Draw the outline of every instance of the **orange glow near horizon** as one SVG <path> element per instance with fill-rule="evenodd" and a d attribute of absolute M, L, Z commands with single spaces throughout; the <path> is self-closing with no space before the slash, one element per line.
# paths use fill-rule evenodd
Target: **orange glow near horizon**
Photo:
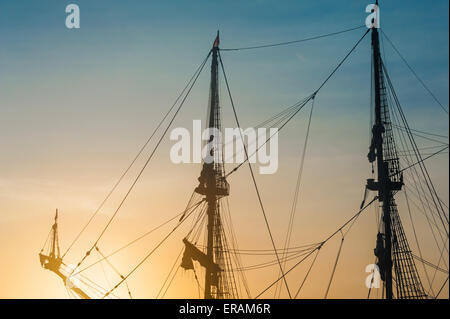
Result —
<path fill-rule="evenodd" d="M 1 240 L 7 244 L 4 248 L 1 268 L 4 274 L 0 287 L 0 298 L 64 298 L 68 296 L 62 281 L 54 274 L 40 267 L 37 256 L 53 220 L 54 210 L 49 206 L 58 201 L 59 213 L 59 231 L 61 246 L 63 252 L 82 227 L 111 183 L 109 178 L 102 183 L 80 180 L 78 176 L 68 177 L 69 182 L 43 183 L 24 181 L 17 185 L 7 185 L 11 193 L 9 202 L 3 201 L 2 211 L 22 212 L 1 222 Z M 110 253 L 183 210 L 189 197 L 189 190 L 196 186 L 196 177 L 199 165 L 187 165 L 161 164 L 165 159 L 155 162 L 165 169 L 153 167 L 140 184 L 98 245 L 104 254 Z M 339 195 L 333 194 L 334 185 L 327 184 L 314 187 L 313 181 L 322 164 L 310 160 L 304 181 L 305 185 L 313 185 L 304 189 L 291 247 L 317 242 L 323 239 L 356 212 L 361 198 L 361 188 Z M 367 294 L 365 266 L 374 262 L 373 249 L 375 244 L 376 232 L 374 208 L 369 208 L 358 220 L 347 236 L 328 298 L 363 298 Z M 241 249 L 272 249 L 251 183 L 245 183 L 248 172 L 242 171 L 243 176 L 233 175 L 229 181 L 231 185 L 230 205 L 237 238 Z M 181 240 L 188 231 L 190 220 L 134 273 L 127 282 L 135 298 L 155 298 L 183 245 Z M 282 243 L 292 187 L 276 189 L 270 188 L 273 179 L 281 183 L 288 173 L 282 167 L 278 174 L 273 176 L 257 176 L 264 197 L 269 219 L 278 245 Z M 321 249 L 316 265 L 299 297 L 304 298 L 322 298 L 327 285 L 340 241 L 339 235 Z M 111 262 L 123 275 L 129 272 L 159 241 L 177 223 L 173 222 L 111 258 Z M 94 221 L 64 259 L 66 264 L 74 264 L 79 261 L 105 224 L 121 196 L 111 197 L 111 202 Z M 193 273 L 180 269 L 165 297 L 170 298 L 199 298 L 199 292 Z M 253 297 L 278 276 L 278 268 L 274 266 L 260 270 L 247 271 L 247 277 Z M 86 272 L 89 278 L 106 288 L 118 282 L 119 278 L 104 262 Z M 287 277 L 292 289 L 297 289 L 309 265 L 311 258 Z M 273 260 L 273 256 L 243 256 L 243 263 L 247 266 Z M 342 164 L 342 170 L 354 171 L 354 166 L 346 159 L 334 161 Z M 94 253 L 85 261 L 85 267 L 100 257 Z M 126 288 L 122 287 L 116 291 L 120 297 L 127 297 Z M 341 201 L 337 196 L 347 196 L 355 200 Z M 270 298 L 275 294 L 273 289 L 263 296 Z M 332 171 L 321 173 L 333 180 Z M 19 202 L 12 194 L 20 194 L 24 197 Z M 429 238 L 424 238 L 426 245 L 432 245 Z M 437 257 L 426 251 L 430 259 Z M 438 272 L 436 280 L 440 280 L 442 276 Z M 284 289 L 281 297 L 288 297 Z M 123 194 L 125 186 L 117 191 Z M 425 224 L 416 231 L 425 230 Z M 123 183 L 129 185 L 130 179 Z M 349 185 L 354 182 L 348 179 Z"/>

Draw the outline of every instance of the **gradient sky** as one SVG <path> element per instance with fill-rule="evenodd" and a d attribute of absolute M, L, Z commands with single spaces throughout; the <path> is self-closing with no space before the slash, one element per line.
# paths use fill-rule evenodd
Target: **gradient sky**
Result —
<path fill-rule="evenodd" d="M 366 1 L 279 1 L 270 0 L 230 1 L 74 1 L 81 9 L 81 29 L 69 30 L 64 26 L 68 1 L 39 1 L 1 0 L 0 8 L 0 239 L 3 243 L 0 249 L 0 298 L 65 298 L 66 293 L 59 279 L 39 266 L 37 255 L 51 226 L 55 207 L 61 210 L 61 246 L 65 248 L 99 204 L 208 52 L 218 29 L 221 33 L 221 47 L 227 48 L 288 41 L 364 25 Z M 319 241 L 343 223 L 358 209 L 370 170 L 366 157 L 369 141 L 370 41 L 368 36 L 317 97 L 299 207 L 292 242 L 297 245 Z M 313 92 L 365 30 L 361 29 L 338 36 L 294 45 L 260 50 L 222 53 L 242 126 L 253 126 Z M 381 27 L 448 110 L 449 98 L 449 3 L 445 0 L 431 1 L 381 1 Z M 199 165 L 174 165 L 169 160 L 170 143 L 167 139 L 100 245 L 108 253 L 182 210 L 195 186 L 200 169 Z M 276 175 L 257 176 L 277 244 L 281 245 L 286 230 L 301 146 L 305 134 L 306 112 L 302 112 L 280 136 L 280 166 Z M 376 231 L 374 212 L 363 216 L 349 235 L 329 297 L 366 297 L 364 266 L 373 262 Z M 386 42 L 385 55 L 390 74 L 412 128 L 448 136 L 448 117 L 420 85 Z M 247 170 L 230 178 L 232 215 L 241 249 L 270 249 L 270 242 Z M 154 298 L 179 249 L 185 228 L 129 280 L 136 297 Z M 173 126 L 191 127 L 192 119 L 205 119 L 209 83 L 208 66 Z M 67 256 L 68 264 L 78 261 L 112 212 L 135 174 L 135 169 L 79 243 Z M 323 298 L 339 240 L 323 251 L 323 258 L 302 297 Z M 426 162 L 441 198 L 448 204 L 448 154 L 442 154 Z M 168 228 L 114 259 L 115 264 L 126 274 L 166 232 Z M 197 296 L 192 274 L 185 273 L 167 297 Z M 275 279 L 276 267 L 264 272 L 248 274 L 253 295 Z M 222 85 L 224 126 L 232 126 L 229 102 Z M 423 225 L 423 237 L 428 259 L 437 261 L 431 240 Z M 290 279 L 295 287 L 302 276 L 300 271 Z M 405 222 L 407 233 L 411 226 Z"/>

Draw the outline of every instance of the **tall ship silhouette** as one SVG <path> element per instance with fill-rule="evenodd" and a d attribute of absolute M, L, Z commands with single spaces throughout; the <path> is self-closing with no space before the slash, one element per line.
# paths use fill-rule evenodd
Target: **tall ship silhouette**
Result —
<path fill-rule="evenodd" d="M 327 297 L 335 275 L 345 237 L 359 216 L 375 205 L 379 209 L 378 232 L 366 235 L 373 239 L 373 257 L 375 261 L 368 282 L 368 295 L 360 298 L 369 298 L 377 280 L 381 282 L 382 294 L 378 297 L 389 299 L 414 299 L 437 298 L 448 283 L 448 250 L 449 228 L 448 207 L 440 197 L 428 171 L 426 160 L 449 149 L 448 143 L 442 142 L 441 137 L 411 128 L 395 90 L 380 48 L 380 37 L 393 44 L 373 20 L 374 25 L 371 29 L 363 26 L 295 41 L 250 47 L 222 49 L 218 32 L 210 50 L 176 101 L 164 116 L 150 137 L 108 195 L 63 254 L 60 250 L 58 228 L 58 210 L 46 242 L 39 255 L 41 266 L 59 276 L 72 296 L 81 299 L 133 297 L 128 280 L 156 251 L 163 250 L 167 240 L 188 220 L 193 224 L 180 243 L 182 253 L 174 257 L 175 261 L 156 297 L 162 298 L 172 284 L 179 269 L 192 273 L 199 290 L 199 297 L 209 299 L 281 297 L 296 298 L 308 282 L 310 273 L 321 250 L 331 239 L 342 238 L 335 259 L 330 261 L 333 266 L 324 296 Z M 236 127 L 241 127 L 222 58 L 221 52 L 258 49 L 313 40 L 359 30 L 363 33 L 361 37 L 312 93 L 257 126 L 269 125 L 279 128 L 279 133 L 304 108 L 310 107 L 307 130 L 293 205 L 283 247 L 276 245 L 264 204 L 249 158 L 253 155 L 241 134 L 245 160 L 227 172 L 224 164 L 223 153 L 224 143 L 211 135 L 209 154 L 213 160 L 200 164 L 198 181 L 193 181 L 193 190 L 185 209 L 158 227 L 173 223 L 172 227 L 142 259 L 135 261 L 124 274 L 111 261 L 111 257 L 147 236 L 147 233 L 106 255 L 100 247 L 101 240 L 161 144 L 205 66 L 210 62 L 210 82 L 207 121 L 208 128 L 222 131 L 219 79 L 223 78 L 226 95 L 230 102 Z M 371 141 L 368 147 L 367 159 L 372 167 L 371 177 L 367 181 L 361 206 L 321 241 L 299 245 L 292 245 L 293 222 L 315 99 L 364 39 L 371 36 Z M 254 186 L 265 227 L 271 246 L 260 250 L 247 250 L 239 249 L 232 225 L 228 201 L 232 194 L 228 177 L 243 170 L 246 165 L 249 169 L 251 182 Z M 76 243 L 140 156 L 151 140 L 157 142 L 123 198 L 88 250 L 81 254 L 80 260 L 73 264 L 66 263 L 65 258 L 68 251 L 76 247 Z M 407 237 L 402 223 L 411 213 L 399 211 L 396 203 L 398 195 L 406 192 L 414 197 L 417 208 L 428 221 L 439 259 L 433 262 L 424 259 L 416 231 Z M 116 274 L 115 283 L 106 289 L 85 274 L 87 269 L 103 264 Z M 275 279 L 258 293 L 250 290 L 245 271 L 257 270 L 267 274 L 268 268 Z M 254 265 L 244 265 L 240 256 L 246 253 L 271 255 L 270 261 Z M 289 274 L 304 263 L 308 267 L 300 282 L 291 280 Z M 419 148 L 416 138 L 425 138 L 436 142 L 438 146 Z M 444 274 L 447 280 L 442 282 L 435 281 L 436 273 Z M 412 250 L 410 241 L 413 237 L 417 250 Z M 408 210 L 412 206 L 405 194 Z M 267 144 L 273 136 L 269 136 L 263 145 Z"/>

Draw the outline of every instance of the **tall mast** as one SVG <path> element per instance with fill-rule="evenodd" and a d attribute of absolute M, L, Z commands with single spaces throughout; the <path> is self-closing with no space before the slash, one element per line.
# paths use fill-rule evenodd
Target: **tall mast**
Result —
<path fill-rule="evenodd" d="M 205 171 L 209 177 L 206 182 L 206 199 L 208 204 L 207 215 L 208 220 L 207 227 L 207 258 L 214 261 L 214 243 L 215 223 L 217 212 L 216 179 L 218 177 L 214 169 L 214 161 L 213 165 L 204 163 L 204 167 Z M 210 88 L 209 120 L 209 128 L 220 129 L 220 119 L 218 113 L 219 109 L 218 80 L 218 57 L 219 33 L 218 33 L 212 49 L 211 79 Z M 212 299 L 211 288 L 212 282 L 218 280 L 213 278 L 213 276 L 218 276 L 211 271 L 210 267 L 206 267 L 205 276 L 205 284 L 204 299 Z"/>
<path fill-rule="evenodd" d="M 72 284 L 68 277 L 70 277 L 70 271 L 67 270 L 64 264 L 60 255 L 59 239 L 58 234 L 58 209 L 56 209 L 56 213 L 54 219 L 54 224 L 52 225 L 51 236 L 51 240 L 48 253 L 44 253 L 45 243 L 39 254 L 40 263 L 42 267 L 51 271 L 58 275 L 63 281 L 66 285 L 69 283 L 68 287 L 82 299 L 90 299 L 90 296 L 84 291 L 80 288 Z"/>
<path fill-rule="evenodd" d="M 395 276 L 396 298 L 427 298 L 425 294 L 400 218 L 395 201 L 394 195 L 403 188 L 403 176 L 401 172 L 390 116 L 385 79 L 385 70 L 380 51 L 379 33 L 377 27 L 372 27 L 372 54 L 375 116 L 372 131 L 372 138 L 368 158 L 371 163 L 376 161 L 377 171 L 377 181 L 369 179 L 367 185 L 368 190 L 378 191 L 378 199 L 382 204 L 382 230 L 378 233 L 375 251 L 381 278 L 385 284 L 385 298 L 390 299 L 394 298 L 393 287 L 393 272 Z"/>
<path fill-rule="evenodd" d="M 384 264 L 381 270 L 384 271 L 385 285 L 387 299 L 392 299 L 392 254 L 391 249 L 392 245 L 391 228 L 390 203 L 392 196 L 392 189 L 388 171 L 389 164 L 385 159 L 383 155 L 383 134 L 385 130 L 384 124 L 382 120 L 382 109 L 387 108 L 386 101 L 386 90 L 382 73 L 381 59 L 379 41 L 379 35 L 377 27 L 372 27 L 372 49 L 374 77 L 375 103 L 375 122 L 372 130 L 373 136 L 371 152 L 375 151 L 377 165 L 378 185 L 378 191 L 379 201 L 382 202 L 384 233 Z M 369 159 L 372 163 L 374 159 L 373 154 L 369 154 Z M 376 4 L 378 5 L 378 0 Z"/>
<path fill-rule="evenodd" d="M 54 219 L 54 223 L 52 227 L 52 241 L 51 248 L 50 257 L 55 258 L 60 258 L 59 237 L 58 239 L 58 209 L 56 209 L 55 217 Z"/>
<path fill-rule="evenodd" d="M 227 282 L 226 278 L 224 259 L 223 244 L 222 240 L 224 235 L 221 220 L 219 199 L 229 194 L 229 186 L 225 179 L 224 174 L 223 162 L 220 157 L 222 145 L 220 140 L 211 135 L 209 142 L 212 147 L 210 153 L 213 159 L 211 163 L 204 162 L 201 174 L 198 179 L 200 183 L 195 191 L 200 194 L 205 195 L 207 206 L 207 233 L 206 254 L 205 258 L 200 258 L 202 264 L 205 268 L 205 282 L 204 299 L 222 298 L 226 295 L 232 294 L 233 287 L 232 283 Z M 210 93 L 208 109 L 208 128 L 221 132 L 220 113 L 218 85 L 218 75 L 219 31 L 212 47 L 211 81 L 210 84 Z"/>

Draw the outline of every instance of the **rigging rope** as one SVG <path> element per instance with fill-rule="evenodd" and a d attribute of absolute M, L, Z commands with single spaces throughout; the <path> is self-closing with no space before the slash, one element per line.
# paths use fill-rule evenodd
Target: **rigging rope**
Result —
<path fill-rule="evenodd" d="M 229 232 L 231 236 L 231 244 L 234 250 L 235 249 L 239 249 L 238 243 L 236 237 L 234 230 L 231 214 L 230 206 L 229 201 L 227 196 L 224 205 L 226 214 L 224 214 L 225 219 L 225 223 L 229 228 Z M 241 280 L 248 298 L 250 299 L 251 297 L 250 288 L 249 290 L 247 279 L 245 272 L 240 272 L 239 275 L 241 278 Z M 241 268 L 242 268 L 242 263 L 241 256 L 237 254 L 233 254 L 233 256 L 235 260 L 236 265 Z M 231 254 L 231 249 L 228 248 L 228 253 Z M 227 218 L 228 216 L 228 220 L 227 222 Z"/>
<path fill-rule="evenodd" d="M 250 156 L 251 157 L 257 153 L 264 145 L 268 143 L 273 136 L 282 130 L 289 121 L 307 104 L 310 100 L 314 98 L 315 94 L 312 94 L 302 101 L 299 102 L 294 105 L 298 107 L 294 112 L 293 112 L 283 116 L 282 120 L 278 121 L 277 125 L 284 120 L 286 121 L 279 127 L 277 132 L 269 136 L 266 141 L 255 150 Z M 245 158 L 244 161 L 231 170 L 228 174 L 225 175 L 225 179 L 226 178 L 237 171 L 238 169 L 248 161 L 248 158 Z"/>
<path fill-rule="evenodd" d="M 434 133 L 427 132 L 411 128 L 410 130 L 418 133 L 422 133 L 423 134 L 441 138 L 448 139 L 449 137 L 445 135 L 442 135 Z M 407 129 L 403 126 L 395 124 L 392 124 L 392 126 L 397 127 L 397 128 L 406 130 Z"/>
<path fill-rule="evenodd" d="M 437 98 L 435 95 L 418 75 L 407 61 L 399 51 L 382 29 L 381 31 L 383 35 L 388 41 L 394 50 L 399 56 L 408 68 L 420 83 L 431 96 L 447 115 L 449 115 L 449 112 Z"/>
<path fill-rule="evenodd" d="M 53 228 L 50 228 L 50 230 L 42 247 L 40 252 L 42 253 L 44 250 L 46 246 L 51 234 L 53 230 Z"/>
<path fill-rule="evenodd" d="M 163 284 L 157 294 L 155 298 L 156 299 L 158 299 L 167 283 L 169 280 L 169 282 L 162 296 L 163 297 L 164 297 L 171 284 L 172 283 L 174 278 L 180 267 L 178 264 L 178 262 L 183 253 L 184 249 L 184 247 L 182 247 L 180 251 L 164 281 Z M 188 239 L 190 235 L 198 223 L 204 219 L 202 218 L 206 216 L 205 205 L 204 205 L 200 208 L 200 212 L 198 215 L 197 219 L 193 221 L 193 226 L 192 224 L 190 232 L 184 237 Z M 178 265 L 175 272 L 170 280 L 172 273 L 177 265 Z M 191 198 L 191 200 L 195 193 L 196 192 L 194 192 Z M 204 199 L 202 202 L 205 203 Z"/>
<path fill-rule="evenodd" d="M 234 269 L 234 270 L 242 272 L 243 271 L 252 270 L 270 267 L 276 265 L 277 265 L 277 260 L 272 260 L 272 261 L 260 263 L 261 264 L 256 264 L 241 268 Z M 317 249 L 321 244 L 318 244 L 317 247 L 313 247 L 309 249 L 302 250 L 289 255 L 287 257 L 281 258 L 281 261 L 284 262 L 293 260 L 306 254 Z"/>
<path fill-rule="evenodd" d="M 289 219 L 287 235 L 286 235 L 284 247 L 286 249 L 290 244 L 293 227 L 294 220 L 297 209 L 297 204 L 299 199 L 300 187 L 302 177 L 305 158 L 309 137 L 310 130 L 312 117 L 314 106 L 315 99 L 313 99 L 309 116 L 306 133 L 302 151 L 301 159 L 298 172 L 296 185 L 295 187 L 294 196 Z M 277 294 L 278 289 L 278 298 L 281 294 L 281 286 L 277 285 L 275 293 L 275 297 Z M 283 267 L 287 264 L 284 262 Z"/>
<path fill-rule="evenodd" d="M 123 282 L 137 270 L 151 255 L 175 232 L 175 230 L 194 212 L 192 211 L 182 220 L 157 244 L 140 262 L 125 276 L 111 289 L 101 298 L 103 299 L 108 296 L 111 292 L 118 288 Z"/>
<path fill-rule="evenodd" d="M 300 106 L 285 122 L 278 130 L 279 131 L 295 116 L 310 99 L 314 99 L 316 95 L 336 72 L 342 65 L 356 48 L 369 32 L 370 30 L 369 28 L 363 35 L 334 69 L 313 94 L 308 97 L 303 104 L 299 104 Z M 252 168 L 250 162 L 249 165 L 252 177 L 258 197 L 260 205 L 262 209 L 266 224 L 268 228 L 269 232 L 275 252 L 276 252 L 275 246 L 273 240 L 265 213 L 260 194 L 254 176 Z M 238 127 L 240 127 L 238 119 L 235 110 L 234 105 L 225 72 L 221 56 L 219 51 L 219 58 L 224 74 L 225 80 L 235 115 L 235 117 Z M 246 156 L 245 160 L 228 173 L 225 177 L 227 177 L 237 171 L 249 158 L 248 153 L 245 147 L 244 141 L 241 132 L 241 137 L 244 147 L 245 154 Z M 275 281 L 272 285 L 278 282 L 282 277 L 285 284 L 290 298 L 292 298 L 287 283 L 285 276 L 287 274 L 285 273 Z M 273 136 L 272 134 L 256 151 L 268 142 Z M 278 263 L 279 263 L 281 272 L 283 272 L 277 252 L 276 254 Z M 291 268 L 289 271 L 293 269 Z"/>
<path fill-rule="evenodd" d="M 108 257 L 105 256 L 100 250 L 97 246 L 95 248 L 96 250 L 100 255 L 114 271 L 120 278 L 122 278 L 124 277 L 114 265 L 109 261 Z M 129 295 L 132 300 L 132 295 L 127 282 L 125 280 L 126 287 Z M 105 276 L 106 278 L 106 273 Z M 109 282 L 108 283 L 109 285 Z"/>
<path fill-rule="evenodd" d="M 367 29 L 367 30 L 363 35 L 352 48 L 347 54 L 335 68 L 330 74 L 319 87 L 315 92 L 316 93 L 321 90 L 321 89 L 335 73 L 346 60 L 356 48 L 369 32 L 372 29 Z"/>
<path fill-rule="evenodd" d="M 428 199 L 424 196 L 425 202 L 422 197 L 419 193 L 418 195 L 419 189 L 419 188 L 417 184 L 419 184 L 420 188 L 422 188 L 422 184 L 416 182 L 416 180 L 413 180 L 415 189 L 408 187 L 406 184 L 404 185 L 406 190 L 411 191 L 411 193 L 415 198 L 419 200 L 421 205 L 420 205 L 410 198 L 408 199 L 427 220 L 430 227 L 430 230 L 434 229 L 430 225 L 436 226 L 435 227 L 441 236 L 443 231 L 439 226 L 436 221 L 433 214 L 430 215 L 434 218 L 430 219 L 426 212 L 427 210 L 425 206 L 425 203 L 429 206 L 430 205 Z M 432 231 L 433 235 L 434 237 L 434 232 Z M 440 249 L 438 244 L 437 247 Z M 428 209 L 431 210 L 431 208 Z M 442 240 L 442 235 L 441 237 Z"/>
<path fill-rule="evenodd" d="M 421 247 L 420 247 L 414 222 L 413 221 L 411 210 L 406 190 L 404 190 L 405 199 L 407 208 L 411 223 L 415 241 L 420 257 L 420 259 L 422 262 L 423 269 L 425 273 L 427 281 L 428 282 L 430 291 L 431 291 L 433 295 L 434 293 L 428 272 L 423 261 L 423 257 Z"/>
<path fill-rule="evenodd" d="M 326 292 L 324 298 L 324 299 L 328 299 L 327 298 L 332 281 L 334 277 L 334 276 L 337 266 L 341 252 L 344 241 L 344 236 L 342 233 L 342 237 L 338 252 L 336 258 L 331 275 Z"/>
<path fill-rule="evenodd" d="M 440 252 L 440 256 L 432 279 L 431 283 L 432 285 L 436 277 L 439 266 L 443 258 L 443 255 L 449 238 L 447 237 L 445 242 Z M 448 257 L 448 254 L 447 255 Z"/>
<path fill-rule="evenodd" d="M 443 273 L 448 275 L 449 273 L 449 271 L 438 266 L 414 254 L 412 254 L 413 257 L 419 261 L 430 267 Z"/>
<path fill-rule="evenodd" d="M 164 298 L 173 281 L 175 277 L 178 272 L 178 270 L 182 267 L 179 265 L 176 269 L 176 270 L 173 275 L 169 283 L 162 296 L 160 297 L 163 298 Z"/>
<path fill-rule="evenodd" d="M 332 36 L 348 32 L 363 28 L 366 25 L 363 25 L 359 26 L 343 30 L 326 34 L 310 37 L 298 40 L 289 41 L 285 42 L 270 44 L 255 46 L 244 47 L 234 48 L 221 48 L 220 51 L 237 51 L 248 50 L 264 48 L 280 46 L 309 41 L 318 39 Z"/>
<path fill-rule="evenodd" d="M 435 217 L 427 195 L 425 192 L 423 185 L 422 180 L 416 168 L 412 163 L 416 160 L 409 156 L 404 157 L 407 166 L 412 168 L 406 171 L 412 178 L 413 184 L 414 189 L 415 188 L 416 192 L 411 188 L 411 193 L 414 197 L 418 199 L 422 205 L 422 210 L 414 201 L 410 200 L 419 210 L 426 218 L 432 234 L 438 248 L 440 251 L 440 248 L 436 238 L 435 233 L 431 224 L 435 225 L 442 240 L 443 240 L 440 228 L 436 223 Z M 406 136 L 407 130 L 397 130 L 396 132 L 399 138 L 400 144 L 404 149 L 408 148 L 407 144 L 408 144 Z M 393 119 L 397 126 L 400 126 L 397 114 L 398 111 L 395 108 L 391 107 L 392 109 Z M 427 214 L 427 210 L 425 204 L 427 205 L 429 210 L 431 212 L 432 222 Z M 394 105 L 394 102 L 390 101 L 390 106 Z M 405 184 L 405 190 L 410 188 Z M 388 98 L 393 99 L 389 93 Z M 415 156 L 415 150 L 413 149 L 412 151 Z M 438 200 L 442 201 L 440 198 Z M 410 202 L 408 200 L 407 204 Z"/>
<path fill-rule="evenodd" d="M 168 116 L 172 111 L 186 90 L 194 79 L 197 73 L 199 72 L 209 56 L 200 64 L 200 66 L 196 70 L 174 102 L 158 124 L 150 136 L 142 146 L 127 168 L 125 170 L 119 178 L 105 198 L 91 216 L 87 223 L 84 226 L 72 242 L 68 247 L 62 257 L 63 258 L 68 252 L 76 242 L 104 205 L 118 186 L 142 153 L 154 136 L 164 122 Z"/>
<path fill-rule="evenodd" d="M 417 165 L 422 163 L 428 159 L 429 159 L 449 148 L 449 146 L 445 146 L 444 148 L 440 149 L 441 150 L 435 152 L 424 158 L 423 158 L 416 162 L 402 169 L 397 173 L 396 174 L 400 173 L 413 167 Z M 389 176 L 392 177 L 392 176 L 393 175 Z M 414 155 L 416 154 L 415 152 Z"/>
<path fill-rule="evenodd" d="M 174 220 L 180 216 L 182 216 L 188 213 L 188 214 L 197 208 L 200 204 L 204 202 L 204 200 L 202 200 L 187 208 L 173 217 L 159 225 L 147 232 L 133 240 L 109 254 L 104 258 L 100 259 L 86 267 L 78 271 L 74 274 L 71 276 L 74 276 L 90 268 L 99 263 L 107 258 L 109 258 L 142 239 Z"/>
<path fill-rule="evenodd" d="M 437 299 L 445 286 L 447 283 L 449 279 L 449 277 L 448 275 L 445 281 L 438 292 L 435 297 L 435 299 Z"/>
<path fill-rule="evenodd" d="M 314 243 L 310 244 L 307 244 L 298 246 L 290 247 L 289 247 L 285 249 L 281 248 L 277 248 L 277 252 L 278 251 L 282 252 L 286 250 L 286 251 L 302 249 L 302 248 L 315 246 L 321 244 L 319 243 Z M 241 253 L 242 252 L 271 252 L 274 250 L 272 249 L 238 249 L 234 250 L 228 250 L 231 252 Z"/>
<path fill-rule="evenodd" d="M 408 137 L 413 148 L 416 150 L 415 153 L 420 168 L 424 177 L 426 185 L 432 197 L 433 202 L 437 210 L 442 223 L 443 224 L 448 238 L 449 233 L 442 218 L 442 214 L 448 225 L 449 221 L 445 214 L 440 200 L 433 183 L 429 175 L 427 167 L 423 163 L 424 160 L 421 155 L 419 151 L 416 143 L 410 131 L 409 125 L 407 121 L 391 81 L 387 71 L 384 64 L 382 62 L 382 67 L 386 77 L 389 87 L 391 93 L 395 101 L 395 105 L 398 110 L 404 125 L 407 129 Z M 437 197 L 437 203 L 435 202 Z"/>
<path fill-rule="evenodd" d="M 263 215 L 265 222 L 274 251 L 280 268 L 281 273 L 284 275 L 283 269 L 280 260 L 279 256 L 276 250 L 276 246 L 274 240 L 270 227 L 262 200 L 251 164 L 252 163 L 248 162 L 249 168 L 254 186 Z M 219 59 L 226 85 L 228 93 L 232 107 L 234 116 L 237 126 L 237 127 L 241 127 L 239 121 L 234 103 L 233 97 L 232 97 L 228 81 L 224 67 L 221 55 L 219 50 Z M 248 161 L 248 152 L 245 146 L 245 141 L 242 134 L 242 130 L 239 130 L 246 158 Z M 283 275 L 285 285 L 289 296 L 291 300 L 292 298 L 286 278 Z"/>
<path fill-rule="evenodd" d="M 396 115 L 396 110 L 404 126 L 400 126 L 398 122 L 396 126 L 398 129 L 397 134 L 399 135 L 401 144 L 405 150 L 408 148 L 407 143 L 404 132 L 405 132 L 413 149 L 411 151 L 415 157 L 415 159 L 410 158 L 409 154 L 406 154 L 405 159 L 407 165 L 407 169 L 412 167 L 414 169 L 407 172 L 412 176 L 412 177 L 420 200 L 423 206 L 425 215 L 438 248 L 439 250 L 439 246 L 435 236 L 425 209 L 422 193 L 426 203 L 431 213 L 433 212 L 422 184 L 422 179 L 414 166 L 421 163 L 420 168 L 422 172 L 423 180 L 426 183 L 431 196 L 437 210 L 437 213 L 442 222 L 441 212 L 436 203 L 435 198 L 440 202 L 439 198 L 435 190 L 426 168 L 423 164 L 423 159 L 419 149 L 414 139 L 413 135 L 402 109 L 384 63 L 382 61 L 382 66 L 387 80 L 388 86 L 387 96 L 393 100 L 390 103 L 394 117 L 393 120 L 399 122 Z M 408 276 L 403 278 L 402 273 L 398 273 L 398 278 L 399 286 L 406 285 L 408 297 L 415 287 L 409 284 Z M 431 293 L 434 294 L 433 289 L 433 280 L 430 282 L 427 270 L 422 262 L 423 267 L 428 281 Z M 410 210 L 408 199 L 405 192 L 406 201 L 414 233 L 415 233 L 414 225 Z M 398 263 L 401 263 L 400 267 L 403 267 L 403 259 L 399 258 L 396 261 L 396 267 L 399 267 Z M 416 243 L 421 255 L 421 251 L 416 237 Z M 415 266 L 413 262 L 412 267 L 415 272 Z M 417 160 L 417 163 L 412 164 L 410 163 Z M 442 212 L 445 217 L 445 214 L 441 206 Z M 434 221 L 434 215 L 430 214 L 433 218 Z M 416 186 L 420 185 L 420 189 Z M 415 276 L 414 277 L 410 280 L 414 280 Z M 445 247 L 445 242 L 444 244 L 443 250 Z M 441 257 L 442 255 L 443 249 L 441 252 Z M 396 108 L 393 107 L 395 104 Z M 401 294 L 400 290 L 398 293 Z"/>
<path fill-rule="evenodd" d="M 303 107 L 309 100 L 314 99 L 316 95 L 336 72 L 342 65 L 356 48 L 365 37 L 371 29 L 368 29 L 341 61 L 339 63 L 322 83 L 314 93 L 309 96 L 304 100 L 293 105 L 295 106 L 299 106 L 297 110 L 291 115 L 287 119 L 283 124 L 278 130 L 277 135 L 284 127 Z M 225 177 L 226 178 L 237 171 L 241 166 L 247 162 L 249 158 L 247 156 L 243 162 L 238 165 L 228 173 Z M 274 133 L 260 146 L 256 150 L 251 156 L 252 156 L 272 138 L 276 134 Z"/>
<path fill-rule="evenodd" d="M 92 247 L 88 250 L 86 254 L 78 264 L 77 267 L 79 267 L 84 260 L 89 256 L 92 250 L 98 243 L 115 217 L 141 176 L 150 161 L 158 148 L 170 127 L 173 122 L 184 104 L 191 91 L 203 69 L 203 68 L 212 52 L 210 50 L 207 56 L 202 63 L 200 68 L 185 95 L 168 124 L 150 155 L 131 185 L 117 208 L 102 231 Z"/>
<path fill-rule="evenodd" d="M 350 223 L 360 216 L 362 212 L 374 202 L 378 199 L 378 196 L 375 196 L 372 200 L 363 207 L 354 215 L 348 220 L 338 229 L 330 235 L 323 241 L 322 241 L 320 246 L 312 251 L 298 262 L 295 264 L 285 272 L 285 276 L 286 275 L 294 269 L 310 256 L 313 252 L 319 249 L 332 238 L 337 234 Z M 277 282 L 283 278 L 280 277 L 277 279 L 268 286 L 258 294 L 255 298 L 256 299 L 258 298 L 277 283 Z"/>
<path fill-rule="evenodd" d="M 448 143 L 446 142 L 441 141 L 434 138 L 429 138 L 431 137 L 421 135 L 417 133 L 414 133 L 412 132 L 415 131 L 417 132 L 417 130 L 414 130 L 410 129 L 412 135 L 413 135 L 420 138 L 430 141 L 438 143 L 442 145 L 448 145 Z M 402 126 L 399 126 L 395 128 L 397 128 L 400 130 L 407 132 L 407 129 Z M 431 134 L 423 132 L 420 132 L 426 134 L 431 135 Z"/>
<path fill-rule="evenodd" d="M 182 247 L 179 254 L 178 255 L 167 276 L 163 283 L 162 287 L 161 287 L 156 296 L 155 299 L 159 299 L 158 298 L 166 284 L 170 277 L 170 276 L 178 263 L 178 261 L 183 253 L 184 247 Z"/>
<path fill-rule="evenodd" d="M 295 300 L 298 296 L 306 281 L 313 267 L 320 252 L 320 248 L 321 248 L 320 246 L 317 250 L 316 254 L 305 276 L 303 280 L 294 297 Z"/>

